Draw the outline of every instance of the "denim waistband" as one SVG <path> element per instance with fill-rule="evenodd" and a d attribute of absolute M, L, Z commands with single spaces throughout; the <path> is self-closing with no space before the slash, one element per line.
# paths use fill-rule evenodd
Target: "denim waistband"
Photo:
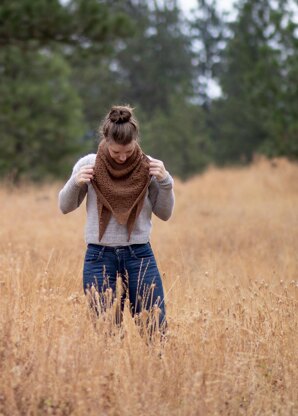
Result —
<path fill-rule="evenodd" d="M 90 243 L 86 246 L 89 247 L 91 247 L 99 249 L 103 249 L 103 247 L 105 251 L 113 251 L 123 249 L 121 250 L 126 249 L 130 251 L 132 250 L 130 249 L 135 249 L 140 247 L 144 247 L 145 246 L 150 245 L 150 242 L 146 242 L 148 243 L 139 244 L 135 244 L 122 246 L 109 246 L 97 244 Z"/>

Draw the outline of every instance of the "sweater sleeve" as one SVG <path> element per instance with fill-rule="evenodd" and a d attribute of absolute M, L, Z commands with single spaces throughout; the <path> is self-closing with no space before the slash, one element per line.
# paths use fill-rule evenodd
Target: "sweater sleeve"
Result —
<path fill-rule="evenodd" d="M 87 155 L 79 160 L 75 165 L 73 169 L 72 173 L 69 179 L 59 193 L 59 207 L 62 213 L 66 214 L 78 208 L 83 201 L 87 193 L 88 189 L 88 185 L 86 184 L 82 185 L 78 185 L 75 180 L 75 176 L 78 172 L 81 167 L 88 164 L 92 164 L 93 160 L 91 157 L 93 155 Z"/>
<path fill-rule="evenodd" d="M 174 205 L 174 196 L 173 185 L 174 181 L 170 174 L 168 173 L 165 179 L 159 182 L 157 180 L 154 176 L 149 187 L 149 197 L 151 201 L 152 205 L 152 210 L 155 215 L 162 220 L 167 221 L 171 216 L 173 211 Z"/>

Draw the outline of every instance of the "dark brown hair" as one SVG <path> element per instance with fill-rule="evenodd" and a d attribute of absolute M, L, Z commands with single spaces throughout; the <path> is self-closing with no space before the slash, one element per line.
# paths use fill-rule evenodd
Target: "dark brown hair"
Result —
<path fill-rule="evenodd" d="M 133 117 L 133 109 L 128 105 L 123 106 L 112 106 L 109 112 L 104 119 L 99 129 L 101 139 L 114 140 L 118 144 L 124 145 L 128 144 L 133 140 L 139 140 L 139 129 L 137 120 Z"/>

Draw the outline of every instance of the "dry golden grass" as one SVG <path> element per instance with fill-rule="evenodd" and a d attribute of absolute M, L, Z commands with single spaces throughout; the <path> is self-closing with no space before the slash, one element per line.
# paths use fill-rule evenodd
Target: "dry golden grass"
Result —
<path fill-rule="evenodd" d="M 220 170 L 212 169 L 184 184 L 176 181 L 176 212 L 169 222 L 154 221 L 152 242 L 164 281 L 169 329 L 168 339 L 162 347 L 157 340 L 148 345 L 138 332 L 126 310 L 121 328 L 109 333 L 109 322 L 101 318 L 94 324 L 89 315 L 81 279 L 84 250 L 83 231 L 85 216 L 84 207 L 64 217 L 57 209 L 57 193 L 61 184 L 38 188 L 29 186 L 16 190 L 2 186 L 0 190 L 0 310 L 0 415 L 10 415 L 267 415 L 294 415 L 298 413 L 297 362 L 298 219 L 298 166 L 279 159 L 274 165 L 261 159 L 249 168 Z"/>

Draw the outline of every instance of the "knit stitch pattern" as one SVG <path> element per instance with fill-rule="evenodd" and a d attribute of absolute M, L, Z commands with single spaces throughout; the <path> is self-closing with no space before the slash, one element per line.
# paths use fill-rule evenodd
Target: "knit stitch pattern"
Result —
<path fill-rule="evenodd" d="M 143 152 L 137 142 L 136 144 L 133 153 L 123 164 L 118 164 L 109 154 L 107 140 L 102 140 L 99 145 L 95 163 L 94 174 L 94 178 L 91 182 L 97 197 L 97 203 L 99 223 L 99 241 L 101 241 L 111 217 L 113 215 L 119 224 L 126 225 L 128 233 L 128 242 L 129 240 L 136 220 L 140 213 L 143 206 L 145 196 L 150 182 L 149 167 L 149 160 Z"/>

